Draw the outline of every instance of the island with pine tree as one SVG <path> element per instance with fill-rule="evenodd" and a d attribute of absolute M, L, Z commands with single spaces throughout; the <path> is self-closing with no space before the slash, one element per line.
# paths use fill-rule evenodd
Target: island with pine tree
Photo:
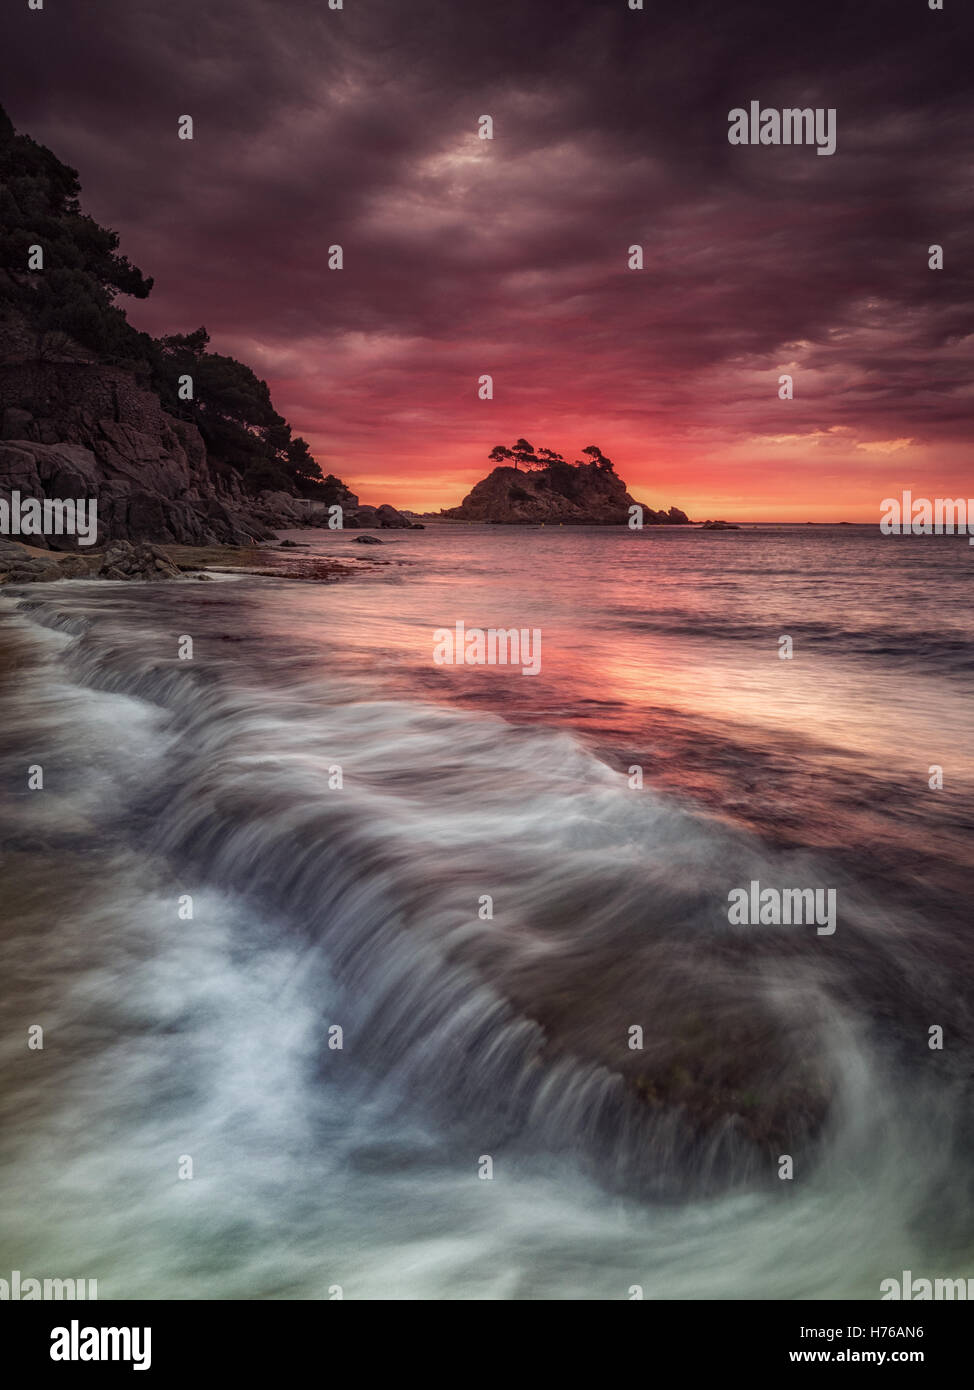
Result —
<path fill-rule="evenodd" d="M 502 524 L 571 524 L 622 525 L 637 521 L 641 525 L 691 525 L 687 514 L 674 506 L 662 511 L 635 500 L 615 471 L 613 463 L 596 444 L 582 449 L 583 458 L 570 463 L 559 453 L 547 448 L 535 449 L 526 439 L 520 438 L 510 447 L 495 445 L 488 458 L 498 465 L 469 492 L 460 505 L 443 511 L 437 516 L 449 520 Z"/>

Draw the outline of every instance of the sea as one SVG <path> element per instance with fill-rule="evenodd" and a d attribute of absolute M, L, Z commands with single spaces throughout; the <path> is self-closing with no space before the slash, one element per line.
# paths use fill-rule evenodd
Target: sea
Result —
<path fill-rule="evenodd" d="M 885 1278 L 974 1276 L 974 936 L 966 890 L 974 858 L 974 552 L 963 536 L 885 536 L 868 526 L 743 526 L 738 530 L 442 524 L 356 543 L 356 531 L 294 531 L 279 574 L 221 573 L 156 584 L 74 580 L 0 590 L 3 926 L 0 935 L 0 1276 L 96 1279 L 99 1299 L 705 1300 L 877 1298 Z M 443 659 L 459 622 L 464 632 L 524 630 L 537 644 L 537 665 Z M 797 909 L 832 897 L 834 920 Z"/>

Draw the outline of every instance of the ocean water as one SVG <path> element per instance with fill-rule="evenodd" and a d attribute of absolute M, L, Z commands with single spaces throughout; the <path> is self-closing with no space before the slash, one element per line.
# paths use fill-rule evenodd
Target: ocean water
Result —
<path fill-rule="evenodd" d="M 161 586 L 67 582 L 1 594 L 4 910 L 0 954 L 0 1273 L 97 1279 L 99 1298 L 630 1298 L 877 1298 L 883 1278 L 974 1276 L 971 1104 L 974 950 L 966 892 L 974 824 L 974 554 L 963 537 L 884 537 L 868 527 L 759 527 L 730 532 L 432 526 L 361 547 L 350 533 L 296 532 L 295 565 L 336 556 L 356 571 L 338 582 L 233 575 Z M 435 664 L 435 632 L 456 625 L 539 630 L 542 668 Z M 728 893 L 751 883 L 835 892 L 835 929 L 728 921 Z M 28 790 L 28 768 L 39 766 L 44 789 Z"/>

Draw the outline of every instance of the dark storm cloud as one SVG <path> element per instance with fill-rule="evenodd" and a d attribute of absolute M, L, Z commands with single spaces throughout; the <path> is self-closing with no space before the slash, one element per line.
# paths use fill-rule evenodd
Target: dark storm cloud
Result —
<path fill-rule="evenodd" d="M 970 96 L 961 4 L 930 12 L 924 0 L 875 3 L 648 3 L 643 13 L 618 0 L 595 4 L 347 1 L 340 13 L 315 0 L 81 0 L 10 13 L 1 98 L 17 124 L 81 170 L 87 208 L 123 233 L 123 247 L 158 283 L 152 299 L 131 316 L 156 332 L 207 324 L 218 347 L 255 362 L 303 427 L 352 436 L 433 413 L 447 432 L 468 408 L 478 374 L 491 370 L 519 409 L 550 416 L 564 399 L 598 402 L 601 415 L 678 431 L 690 415 L 729 435 L 774 432 L 777 371 L 794 370 L 799 386 L 787 427 L 803 432 L 851 426 L 864 436 L 957 437 L 969 418 L 972 210 L 969 164 Z M 756 98 L 765 106 L 836 107 L 838 152 L 728 145 L 727 112 Z M 946 271 L 928 271 L 926 247 L 944 244 Z M 647 270 L 626 269 L 626 247 L 643 244 Z M 196 140 L 176 140 L 176 118 L 193 114 Z M 346 270 L 327 270 L 327 246 L 344 245 Z M 492 143 L 476 138 L 477 118 L 488 113 L 496 125 Z"/>

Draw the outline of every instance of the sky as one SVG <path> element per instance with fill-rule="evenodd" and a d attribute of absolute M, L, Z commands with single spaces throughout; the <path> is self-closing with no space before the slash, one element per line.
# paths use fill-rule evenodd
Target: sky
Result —
<path fill-rule="evenodd" d="M 148 301 L 122 301 L 133 324 L 157 335 L 207 326 L 212 349 L 244 360 L 270 385 L 275 406 L 308 441 L 324 472 L 340 475 L 364 501 L 430 510 L 454 505 L 489 468 L 489 449 L 522 436 L 574 459 L 593 442 L 606 452 L 638 501 L 682 508 L 698 519 L 878 521 L 881 501 L 909 487 L 917 496 L 971 496 L 972 326 L 974 320 L 971 18 L 961 0 L 930 10 L 930 0 L 646 0 L 643 11 L 617 0 L 348 0 L 336 11 L 324 0 L 47 0 L 40 11 L 6 0 L 0 98 L 16 125 L 80 171 L 85 211 L 121 234 L 121 250 L 156 282 Z M 836 153 L 805 145 L 730 145 L 728 113 L 750 104 L 835 109 Z M 178 139 L 179 117 L 193 116 L 193 141 Z M 930 270 L 928 247 L 943 246 L 944 269 Z M 792 375 L 794 399 L 779 399 L 780 375 Z M 629 269 L 629 246 L 643 246 L 643 269 Z M 343 269 L 329 269 L 329 246 L 343 247 Z M 492 377 L 493 399 L 480 399 L 481 376 Z M 492 118 L 493 139 L 480 139 L 481 116 Z"/>

